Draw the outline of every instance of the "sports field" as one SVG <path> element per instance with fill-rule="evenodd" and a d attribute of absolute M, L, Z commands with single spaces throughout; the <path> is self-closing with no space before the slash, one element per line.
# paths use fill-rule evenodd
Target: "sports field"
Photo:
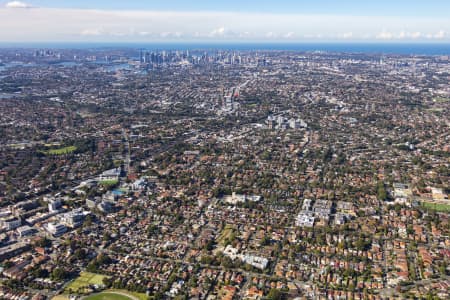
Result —
<path fill-rule="evenodd" d="M 79 291 L 81 292 L 82 289 L 89 286 L 90 285 L 102 285 L 103 283 L 103 278 L 107 276 L 88 272 L 82 272 L 79 277 L 72 282 L 66 287 L 66 291 L 67 291 L 71 290 L 76 292 Z"/>
<path fill-rule="evenodd" d="M 427 208 L 435 210 L 441 212 L 450 212 L 450 204 L 438 203 L 426 202 L 422 202 L 422 206 L 426 207 Z"/>
<path fill-rule="evenodd" d="M 91 295 L 85 298 L 82 299 L 85 300 L 117 300 L 148 300 L 149 298 L 146 294 L 134 292 L 126 291 L 128 290 L 114 289 L 110 289 L 103 292 L 96 294 Z"/>
<path fill-rule="evenodd" d="M 127 300 L 134 299 L 123 294 L 112 293 L 108 292 L 104 292 L 102 293 L 101 293 L 89 296 L 83 299 L 86 300 Z"/>
<path fill-rule="evenodd" d="M 99 184 L 106 186 L 112 186 L 117 184 L 118 182 L 118 180 L 102 180 L 104 181 L 100 181 Z"/>
<path fill-rule="evenodd" d="M 59 155 L 68 154 L 73 152 L 78 148 L 75 146 L 69 146 L 61 148 L 47 150 L 42 152 L 49 155 Z"/>

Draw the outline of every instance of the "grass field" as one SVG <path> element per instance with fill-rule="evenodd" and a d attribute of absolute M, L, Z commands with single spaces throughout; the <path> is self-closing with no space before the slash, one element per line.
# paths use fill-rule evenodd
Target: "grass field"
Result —
<path fill-rule="evenodd" d="M 427 208 L 442 212 L 450 212 L 450 205 L 438 203 L 424 202 L 420 203 L 426 208 Z"/>
<path fill-rule="evenodd" d="M 142 293 L 135 292 L 131 292 L 126 290 L 124 290 L 111 289 L 104 292 L 117 292 L 130 295 L 132 297 L 136 298 L 140 300 L 148 300 L 149 298 L 146 294 Z"/>
<path fill-rule="evenodd" d="M 45 154 L 50 155 L 58 155 L 69 154 L 75 151 L 78 148 L 75 146 L 68 146 L 66 147 L 54 149 L 50 149 L 42 152 Z"/>
<path fill-rule="evenodd" d="M 123 160 L 114 160 L 113 163 L 115 167 L 120 167 L 120 166 L 123 162 Z"/>
<path fill-rule="evenodd" d="M 113 293 L 104 292 L 102 293 L 101 293 L 89 296 L 83 299 L 86 300 L 127 300 L 134 299 L 121 294 L 117 294 Z"/>
<path fill-rule="evenodd" d="M 216 240 L 217 243 L 223 246 L 234 239 L 235 238 L 237 234 L 237 230 L 233 227 L 230 225 L 226 225 Z"/>
<path fill-rule="evenodd" d="M 72 282 L 66 287 L 66 291 L 72 290 L 73 291 L 79 291 L 81 292 L 84 288 L 89 286 L 90 285 L 102 285 L 103 283 L 103 278 L 107 276 L 98 274 L 86 272 L 82 272 L 79 277 Z"/>
<path fill-rule="evenodd" d="M 94 294 L 83 299 L 84 300 L 126 300 L 133 299 L 144 300 L 148 300 L 149 298 L 146 294 L 134 292 L 132 292 L 125 290 L 112 289 L 101 292 L 103 293 Z"/>
<path fill-rule="evenodd" d="M 117 184 L 118 182 L 118 180 L 103 180 L 105 181 L 100 181 L 99 184 L 106 186 L 112 186 Z"/>

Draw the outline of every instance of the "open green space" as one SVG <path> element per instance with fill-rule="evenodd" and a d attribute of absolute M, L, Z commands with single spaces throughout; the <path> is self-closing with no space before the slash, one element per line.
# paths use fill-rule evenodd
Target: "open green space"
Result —
<path fill-rule="evenodd" d="M 79 277 L 72 282 L 66 287 L 66 291 L 83 292 L 84 288 L 88 287 L 90 285 L 101 285 L 103 284 L 103 280 L 106 276 L 98 274 L 87 272 L 82 272 Z"/>
<path fill-rule="evenodd" d="M 133 299 L 133 298 L 125 296 L 126 295 L 113 293 L 107 292 L 102 292 L 104 293 L 94 294 L 83 299 L 88 300 L 128 300 Z"/>
<path fill-rule="evenodd" d="M 118 180 L 102 180 L 104 181 L 100 181 L 99 184 L 106 186 L 112 186 L 117 184 L 118 182 Z"/>
<path fill-rule="evenodd" d="M 450 204 L 439 203 L 427 202 L 421 202 L 422 206 L 426 208 L 435 210 L 441 212 L 450 212 Z"/>
<path fill-rule="evenodd" d="M 441 97 L 437 97 L 433 99 L 434 102 L 443 103 L 450 102 L 450 98 Z"/>
<path fill-rule="evenodd" d="M 224 246 L 229 243 L 233 241 L 236 237 L 238 233 L 236 229 L 232 226 L 227 224 L 218 237 L 217 236 L 216 242 L 221 245 Z"/>
<path fill-rule="evenodd" d="M 136 299 L 141 300 L 148 300 L 149 298 L 146 294 L 142 293 L 135 292 L 131 292 L 126 290 L 118 289 L 110 289 L 103 292 L 91 295 L 82 299 L 87 300 L 127 300 L 131 299 L 136 300 Z"/>
<path fill-rule="evenodd" d="M 9 147 L 13 149 L 21 149 L 26 147 L 30 145 L 29 144 L 23 143 L 19 144 L 12 144 L 6 145 Z"/>
<path fill-rule="evenodd" d="M 123 162 L 123 160 L 114 160 L 113 163 L 115 167 L 120 167 L 120 166 Z"/>
<path fill-rule="evenodd" d="M 445 109 L 441 108 L 428 108 L 427 111 L 434 112 L 441 112 Z"/>
<path fill-rule="evenodd" d="M 60 155 L 69 154 L 75 151 L 76 151 L 77 147 L 75 146 L 69 146 L 65 147 L 53 149 L 50 149 L 45 151 L 41 151 L 45 154 L 50 155 Z"/>

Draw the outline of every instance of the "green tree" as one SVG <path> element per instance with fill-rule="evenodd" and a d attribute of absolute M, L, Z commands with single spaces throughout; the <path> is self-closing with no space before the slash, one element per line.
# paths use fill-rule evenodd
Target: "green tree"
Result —
<path fill-rule="evenodd" d="M 69 274 L 67 271 L 62 268 L 57 267 L 52 271 L 51 276 L 52 279 L 55 280 L 59 281 L 64 280 L 68 278 Z"/>
<path fill-rule="evenodd" d="M 379 181 L 377 185 L 377 197 L 380 201 L 384 201 L 387 200 L 387 194 L 384 183 L 381 181 Z"/>
<path fill-rule="evenodd" d="M 261 246 L 265 246 L 269 245 L 271 240 L 270 237 L 266 236 L 268 235 L 263 235 L 265 236 L 261 239 L 260 245 L 261 243 Z"/>
<path fill-rule="evenodd" d="M 268 292 L 267 299 L 274 300 L 280 300 L 284 299 L 284 295 L 283 294 L 280 290 L 273 288 Z"/>

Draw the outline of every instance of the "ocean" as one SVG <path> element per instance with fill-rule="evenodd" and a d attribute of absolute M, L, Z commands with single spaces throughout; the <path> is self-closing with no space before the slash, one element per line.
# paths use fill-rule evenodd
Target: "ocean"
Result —
<path fill-rule="evenodd" d="M 287 51 L 309 52 L 316 51 L 350 53 L 385 54 L 420 55 L 450 55 L 450 43 L 223 43 L 214 42 L 210 43 L 0 43 L 0 48 L 41 48 L 64 49 L 108 49 L 117 48 L 159 50 L 230 50 L 241 51 L 264 50 Z"/>

